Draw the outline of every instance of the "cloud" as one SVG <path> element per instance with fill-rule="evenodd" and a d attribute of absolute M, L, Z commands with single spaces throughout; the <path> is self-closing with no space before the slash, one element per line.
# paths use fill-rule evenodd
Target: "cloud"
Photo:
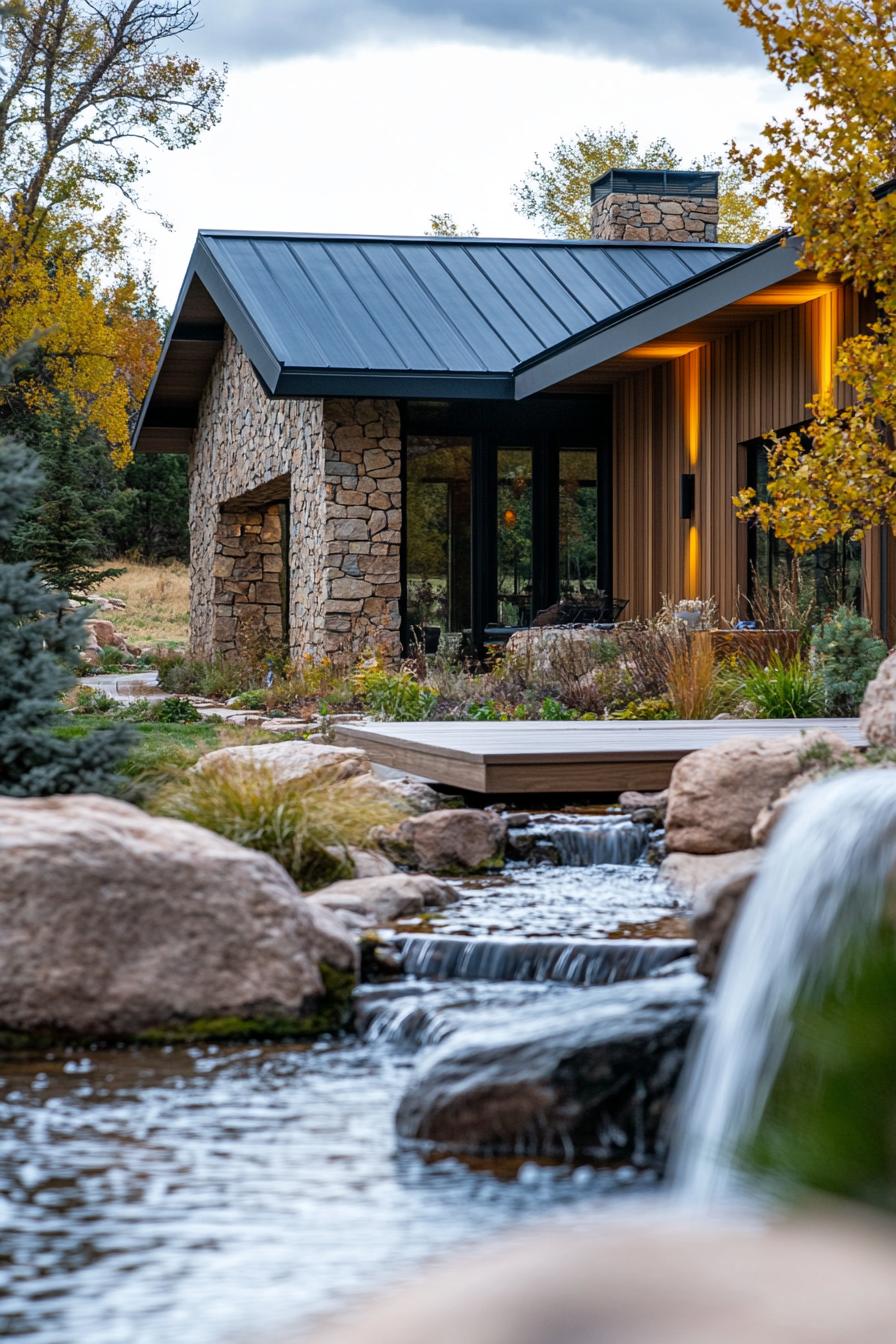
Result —
<path fill-rule="evenodd" d="M 374 41 L 461 40 L 581 52 L 628 59 L 652 68 L 688 67 L 714 68 L 751 65 L 762 61 L 757 40 L 742 28 L 721 0 L 576 0 L 200 0 L 201 29 L 189 39 L 190 48 L 208 59 L 243 64 L 274 58 L 333 53 Z"/>

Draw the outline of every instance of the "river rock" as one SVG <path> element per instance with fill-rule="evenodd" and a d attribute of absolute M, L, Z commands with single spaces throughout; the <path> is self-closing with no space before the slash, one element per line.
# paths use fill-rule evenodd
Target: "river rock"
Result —
<path fill-rule="evenodd" d="M 390 875 L 342 880 L 305 897 L 314 908 L 323 908 L 340 917 L 354 931 L 389 923 L 410 915 L 418 915 L 426 909 L 440 909 L 458 900 L 458 893 L 454 887 L 429 875 L 402 873 Z"/>
<path fill-rule="evenodd" d="M 384 876 L 397 871 L 396 866 L 381 851 L 362 849 L 349 846 L 345 852 L 352 865 L 355 878 L 372 878 Z"/>
<path fill-rule="evenodd" d="M 390 858 L 401 865 L 431 873 L 454 873 L 486 870 L 501 867 L 503 863 L 507 826 L 503 817 L 495 812 L 472 809 L 443 809 L 420 816 L 406 819 L 393 828 L 376 828 L 372 837 Z"/>
<path fill-rule="evenodd" d="M 702 1003 L 702 980 L 691 973 L 594 989 L 579 999 L 519 1013 L 506 1026 L 483 1033 L 463 1030 L 433 1051 L 401 1101 L 397 1116 L 398 1133 L 406 1138 L 428 1140 L 441 1149 L 477 1154 L 522 1153 L 565 1157 L 572 1151 L 601 1160 L 617 1160 L 637 1154 L 646 1162 L 655 1156 L 660 1126 L 682 1064 L 687 1040 Z"/>
<path fill-rule="evenodd" d="M 761 811 L 771 804 L 792 779 L 823 756 L 832 762 L 856 755 L 844 740 L 827 730 L 815 730 L 782 738 L 736 737 L 692 753 L 677 762 L 672 773 L 666 819 L 666 839 L 668 850 L 710 855 L 746 849 L 752 845 L 752 830 Z"/>
<path fill-rule="evenodd" d="M 707 1216 L 641 1203 L 636 1215 L 578 1219 L 565 1226 L 556 1220 L 497 1238 L 425 1268 L 415 1278 L 357 1306 L 343 1319 L 286 1335 L 281 1344 L 444 1344 L 702 1344 L 881 1344 L 892 1336 L 896 1309 L 896 1277 L 893 1273 L 894 1219 L 829 1205 L 786 1217 L 765 1211 L 762 1218 Z"/>
<path fill-rule="evenodd" d="M 626 791 L 619 796 L 619 803 L 622 810 L 630 814 L 633 821 L 656 825 L 662 825 L 665 819 L 669 797 L 669 789 L 657 792 L 647 793 L 635 791 Z"/>
<path fill-rule="evenodd" d="M 213 769 L 247 765 L 267 769 L 279 782 L 288 782 L 305 778 L 315 773 L 330 781 L 340 781 L 371 773 L 371 765 L 365 752 L 360 749 L 317 744 L 304 741 L 286 741 L 260 745 L 219 748 L 202 756 L 193 768 L 199 770 Z"/>
<path fill-rule="evenodd" d="M 301 1034 L 333 1026 L 339 1020 L 355 977 L 356 944 L 327 910 L 311 905 L 275 860 L 186 822 L 149 816 L 129 803 L 85 795 L 24 800 L 0 799 L 0 923 L 0 1036 L 24 1043 L 62 1039 L 109 1041 L 247 1035 Z"/>
<path fill-rule="evenodd" d="M 896 650 L 892 650 L 883 661 L 876 675 L 866 688 L 860 711 L 860 728 L 871 745 L 884 748 L 896 748 Z"/>
<path fill-rule="evenodd" d="M 680 852 L 669 855 L 661 865 L 660 873 L 674 888 L 693 902 L 693 929 L 697 944 L 697 970 L 711 980 L 716 976 L 721 949 L 728 937 L 743 899 L 760 868 L 763 857 L 762 850 L 754 848 L 720 855 L 697 855 Z"/>

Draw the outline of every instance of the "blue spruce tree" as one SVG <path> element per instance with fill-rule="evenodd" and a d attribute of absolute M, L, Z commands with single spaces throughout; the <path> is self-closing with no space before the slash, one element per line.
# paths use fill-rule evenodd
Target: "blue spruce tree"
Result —
<path fill-rule="evenodd" d="M 85 642 L 85 610 L 69 610 L 66 595 L 53 590 L 28 563 L 0 563 L 0 794 L 22 797 L 63 793 L 112 792 L 117 785 L 116 768 L 134 739 L 126 726 L 104 728 L 77 739 L 62 739 L 57 731 L 67 720 L 59 697 L 74 684 L 80 646 Z M 8 541 L 21 515 L 31 507 L 42 480 L 34 453 L 13 440 L 0 439 L 0 548 Z"/>

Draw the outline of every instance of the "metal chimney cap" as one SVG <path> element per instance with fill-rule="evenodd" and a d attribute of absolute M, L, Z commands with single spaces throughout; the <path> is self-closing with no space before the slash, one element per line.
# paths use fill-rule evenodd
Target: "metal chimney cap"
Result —
<path fill-rule="evenodd" d="M 611 169 L 591 184 L 591 203 L 596 202 L 611 194 L 630 195 L 654 195 L 662 197 L 718 197 L 719 173 L 715 171 L 681 170 Z"/>

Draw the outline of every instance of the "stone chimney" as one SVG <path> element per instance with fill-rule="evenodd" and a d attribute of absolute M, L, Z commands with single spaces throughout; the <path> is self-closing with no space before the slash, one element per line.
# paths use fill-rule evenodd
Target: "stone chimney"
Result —
<path fill-rule="evenodd" d="M 718 173 L 699 170 L 668 170 L 612 169 L 591 185 L 591 237 L 596 240 L 662 241 L 713 243 L 717 241 L 718 211 Z"/>

